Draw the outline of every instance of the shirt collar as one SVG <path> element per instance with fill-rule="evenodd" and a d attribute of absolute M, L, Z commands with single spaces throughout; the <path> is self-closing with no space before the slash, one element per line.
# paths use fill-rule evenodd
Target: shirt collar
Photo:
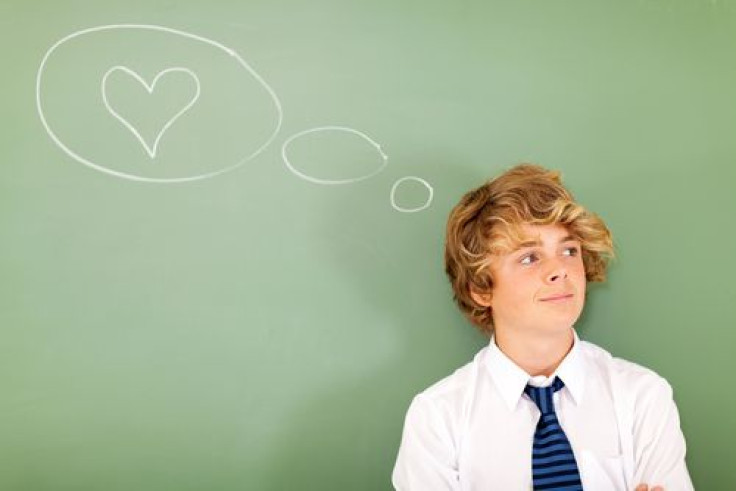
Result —
<path fill-rule="evenodd" d="M 519 367 L 499 349 L 495 342 L 495 337 L 492 335 L 489 346 L 489 353 L 486 359 L 486 364 L 492 378 L 502 398 L 510 410 L 514 410 L 523 393 L 525 387 L 532 377 Z M 584 390 L 585 374 L 584 358 L 580 354 L 580 342 L 577 332 L 573 329 L 574 340 L 572 348 L 560 364 L 554 374 L 549 379 L 550 383 L 557 375 L 564 382 L 576 405 L 581 404 Z"/>
<path fill-rule="evenodd" d="M 585 385 L 585 375 L 587 372 L 585 365 L 585 360 L 581 352 L 580 341 L 576 331 L 573 328 L 574 340 L 573 347 L 558 367 L 552 378 L 556 375 L 564 382 L 576 405 L 580 405 L 583 397 Z"/>

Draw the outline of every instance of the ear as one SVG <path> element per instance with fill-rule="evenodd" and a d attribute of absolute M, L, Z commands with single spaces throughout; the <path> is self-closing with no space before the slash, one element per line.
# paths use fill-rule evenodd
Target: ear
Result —
<path fill-rule="evenodd" d="M 490 292 L 486 293 L 482 293 L 471 289 L 470 295 L 475 302 L 480 305 L 484 307 L 491 307 L 491 299 L 492 295 Z"/>

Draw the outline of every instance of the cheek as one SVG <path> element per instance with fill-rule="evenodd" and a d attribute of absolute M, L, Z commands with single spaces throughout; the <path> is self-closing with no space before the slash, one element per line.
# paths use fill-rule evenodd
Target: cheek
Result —
<path fill-rule="evenodd" d="M 582 260 L 577 266 L 574 271 L 574 279 L 575 283 L 579 286 L 581 290 L 585 291 L 584 290 L 587 284 L 585 269 Z"/>
<path fill-rule="evenodd" d="M 571 272 L 570 279 L 579 295 L 580 308 L 582 309 L 582 304 L 584 303 L 586 295 L 587 283 L 584 266 L 583 266 L 581 261 L 580 265 Z"/>
<path fill-rule="evenodd" d="M 494 289 L 493 298 L 497 311 L 511 312 L 522 311 L 529 308 L 529 303 L 533 301 L 536 291 L 536 284 L 521 277 L 516 277 L 513 282 L 506 282 L 505 284 Z"/>

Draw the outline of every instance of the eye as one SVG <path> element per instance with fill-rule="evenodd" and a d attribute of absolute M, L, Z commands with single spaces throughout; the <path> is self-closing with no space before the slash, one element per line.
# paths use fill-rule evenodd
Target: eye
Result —
<path fill-rule="evenodd" d="M 537 256 L 535 253 L 531 253 L 522 257 L 519 262 L 524 265 L 529 265 L 538 260 Z"/>
<path fill-rule="evenodd" d="M 572 257 L 576 256 L 579 254 L 579 250 L 578 247 L 574 246 L 575 247 L 569 247 L 564 250 L 565 254 Z"/>

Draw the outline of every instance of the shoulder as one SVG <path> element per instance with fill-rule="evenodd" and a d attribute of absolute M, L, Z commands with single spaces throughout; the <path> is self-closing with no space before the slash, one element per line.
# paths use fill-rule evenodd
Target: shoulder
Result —
<path fill-rule="evenodd" d="M 587 361 L 593 364 L 599 373 L 606 375 L 614 386 L 612 390 L 624 392 L 637 401 L 672 399 L 672 389 L 667 380 L 650 368 L 628 360 L 614 356 L 605 349 L 590 342 L 582 341 L 581 347 Z"/>
<path fill-rule="evenodd" d="M 488 347 L 485 347 L 476 354 L 472 360 L 456 370 L 451 374 L 436 382 L 421 392 L 419 396 L 439 402 L 453 400 L 464 394 L 474 383 L 476 379 L 477 373 L 485 358 Z"/>
<path fill-rule="evenodd" d="M 414 413 L 421 412 L 430 412 L 436 415 L 453 418 L 461 414 L 466 400 L 471 395 L 488 348 L 484 346 L 471 361 L 456 370 L 451 374 L 436 382 L 422 391 L 414 397 L 409 411 Z"/>

